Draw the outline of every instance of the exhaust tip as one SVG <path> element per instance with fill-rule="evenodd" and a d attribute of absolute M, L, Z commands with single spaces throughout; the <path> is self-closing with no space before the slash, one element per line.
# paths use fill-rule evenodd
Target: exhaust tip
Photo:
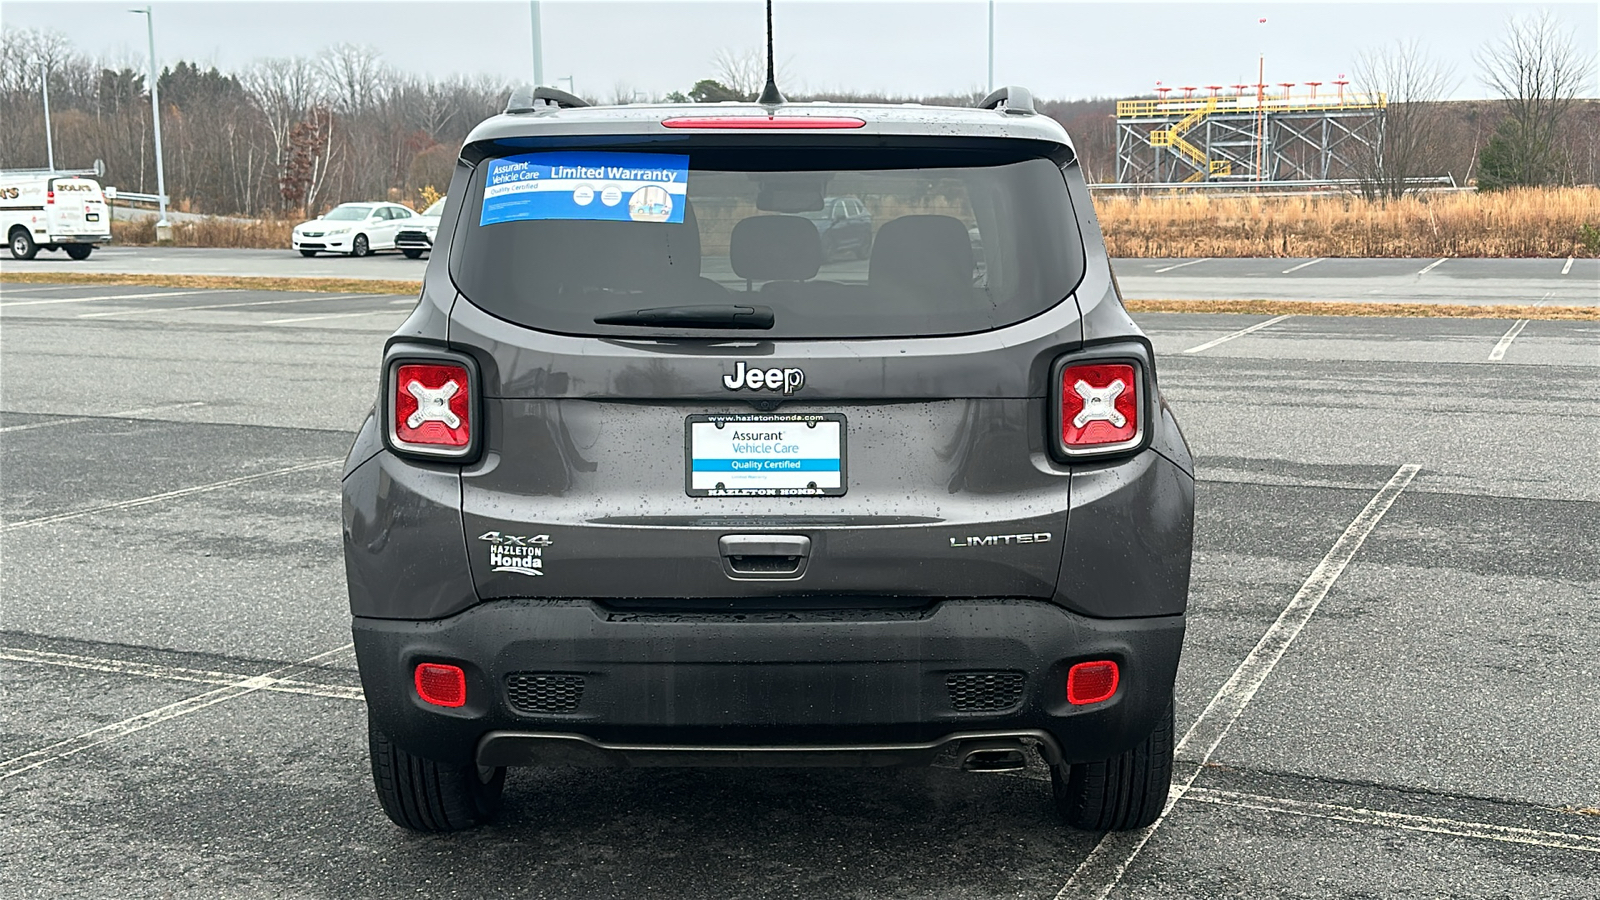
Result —
<path fill-rule="evenodd" d="M 991 747 L 970 750 L 962 757 L 961 770 L 976 772 L 1003 772 L 1020 770 L 1026 768 L 1026 760 L 1021 746 L 997 748 Z"/>

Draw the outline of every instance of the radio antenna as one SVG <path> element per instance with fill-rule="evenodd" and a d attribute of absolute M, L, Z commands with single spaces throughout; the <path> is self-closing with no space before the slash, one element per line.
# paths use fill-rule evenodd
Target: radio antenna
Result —
<path fill-rule="evenodd" d="M 766 1 L 767 51 L 767 65 L 766 82 L 756 102 L 764 106 L 774 107 L 787 102 L 775 83 L 775 75 L 773 41 L 773 29 L 772 0 Z"/>

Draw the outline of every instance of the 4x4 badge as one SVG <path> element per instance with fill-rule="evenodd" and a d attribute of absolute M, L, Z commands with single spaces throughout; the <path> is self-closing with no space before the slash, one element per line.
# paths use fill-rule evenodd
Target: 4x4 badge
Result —
<path fill-rule="evenodd" d="M 740 389 L 782 391 L 785 395 L 794 393 L 804 386 L 805 376 L 802 370 L 796 367 L 763 369 L 750 367 L 743 361 L 738 361 L 732 374 L 724 375 L 722 379 L 726 388 L 730 390 L 742 390 Z"/>

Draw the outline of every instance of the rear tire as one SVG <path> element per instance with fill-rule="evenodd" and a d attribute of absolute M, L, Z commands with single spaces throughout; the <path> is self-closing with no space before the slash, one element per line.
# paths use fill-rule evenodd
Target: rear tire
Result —
<path fill-rule="evenodd" d="M 13 229 L 9 236 L 9 243 L 11 255 L 17 260 L 33 260 L 37 254 L 39 247 L 25 228 L 18 227 Z"/>
<path fill-rule="evenodd" d="M 1068 824 L 1075 828 L 1093 831 L 1122 831 L 1143 828 L 1154 822 L 1164 808 L 1171 782 L 1174 747 L 1173 711 L 1171 704 L 1153 732 L 1132 749 L 1105 761 L 1051 766 L 1052 791 L 1057 809 Z"/>
<path fill-rule="evenodd" d="M 63 248 L 69 257 L 74 260 L 86 260 L 90 255 L 93 249 L 93 245 L 68 245 Z"/>
<path fill-rule="evenodd" d="M 500 809 L 505 778 L 505 768 L 485 770 L 472 763 L 451 765 L 415 756 L 394 745 L 387 736 L 369 725 L 369 745 L 375 786 L 383 810 L 395 824 L 410 830 L 429 832 L 445 832 L 469 829 L 488 821 Z"/>
<path fill-rule="evenodd" d="M 423 252 L 421 249 L 413 248 L 403 248 L 402 253 L 406 258 L 415 260 L 420 258 Z"/>
<path fill-rule="evenodd" d="M 318 251 L 314 249 L 300 249 L 299 252 L 302 256 L 308 258 L 317 256 Z"/>
<path fill-rule="evenodd" d="M 359 258 L 371 255 L 370 243 L 366 235 L 357 235 L 352 242 L 351 256 Z"/>

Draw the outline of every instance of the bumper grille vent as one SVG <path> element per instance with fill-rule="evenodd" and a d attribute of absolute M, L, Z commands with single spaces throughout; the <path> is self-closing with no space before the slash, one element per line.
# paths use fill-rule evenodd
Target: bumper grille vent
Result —
<path fill-rule="evenodd" d="M 955 710 L 965 712 L 1006 710 L 1016 706 L 1022 701 L 1026 675 L 1020 672 L 989 671 L 953 672 L 947 676 L 946 682 L 951 704 Z"/>
<path fill-rule="evenodd" d="M 520 672 L 507 675 L 506 685 L 509 702 L 519 712 L 541 714 L 574 712 L 580 704 L 585 684 L 585 678 L 580 675 Z"/>

